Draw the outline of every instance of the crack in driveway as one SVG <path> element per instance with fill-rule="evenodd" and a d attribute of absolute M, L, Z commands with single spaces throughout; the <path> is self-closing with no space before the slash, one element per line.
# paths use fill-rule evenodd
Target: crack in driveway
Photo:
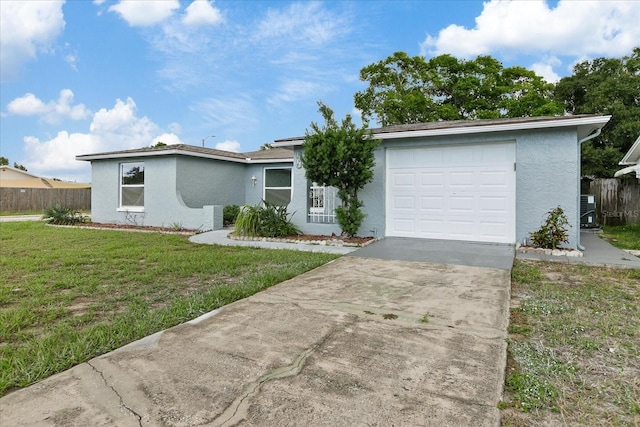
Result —
<path fill-rule="evenodd" d="M 109 384 L 103 372 L 98 369 L 88 361 L 87 363 L 93 370 L 99 374 L 103 381 L 106 386 L 111 389 L 118 398 L 121 406 L 123 407 L 138 419 L 138 424 L 142 427 L 142 416 L 140 415 L 134 410 L 130 407 L 126 405 L 123 398 L 119 393 L 113 386 Z"/>
<path fill-rule="evenodd" d="M 241 395 L 236 398 L 232 404 L 227 407 L 224 412 L 213 421 L 212 426 L 231 426 L 235 425 L 240 421 L 246 418 L 251 401 L 251 399 L 259 394 L 263 385 L 269 381 L 295 376 L 299 374 L 303 368 L 306 360 L 312 353 L 321 347 L 338 332 L 355 323 L 357 319 L 352 319 L 351 321 L 335 326 L 323 337 L 311 347 L 299 354 L 290 365 L 277 368 L 269 372 L 245 387 Z"/>

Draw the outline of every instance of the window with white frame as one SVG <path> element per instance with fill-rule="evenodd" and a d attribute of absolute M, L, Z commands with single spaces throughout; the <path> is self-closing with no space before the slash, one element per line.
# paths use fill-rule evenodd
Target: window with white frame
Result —
<path fill-rule="evenodd" d="M 144 207 L 144 162 L 133 162 L 129 163 L 120 163 L 120 208 L 125 209 L 133 209 L 142 210 Z"/>
<path fill-rule="evenodd" d="M 265 201 L 275 205 L 284 206 L 288 205 L 291 201 L 292 191 L 292 172 L 291 168 L 264 168 L 264 193 L 263 198 Z"/>
<path fill-rule="evenodd" d="M 321 186 L 314 182 L 310 184 L 308 192 L 309 199 L 308 200 L 308 214 L 309 222 L 314 223 L 336 223 L 336 217 L 335 213 L 337 189 L 335 187 L 325 186 Z"/>

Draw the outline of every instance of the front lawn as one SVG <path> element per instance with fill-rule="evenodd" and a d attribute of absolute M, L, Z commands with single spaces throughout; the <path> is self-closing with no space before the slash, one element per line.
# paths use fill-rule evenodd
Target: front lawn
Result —
<path fill-rule="evenodd" d="M 502 404 L 502 424 L 508 426 L 559 425 L 608 425 L 619 426 L 640 425 L 640 269 L 617 269 L 574 264 L 517 260 L 514 265 L 512 280 L 512 299 L 508 349 L 509 353 L 505 385 L 505 400 Z"/>
<path fill-rule="evenodd" d="M 613 245 L 621 249 L 640 250 L 640 223 L 631 223 L 621 226 L 603 226 L 603 237 Z"/>
<path fill-rule="evenodd" d="M 23 387 L 140 338 L 189 320 L 214 309 L 257 292 L 335 259 L 336 255 L 294 251 L 200 245 L 189 243 L 186 236 L 148 233 L 50 227 L 40 222 L 0 223 L 0 396 L 16 387 Z"/>

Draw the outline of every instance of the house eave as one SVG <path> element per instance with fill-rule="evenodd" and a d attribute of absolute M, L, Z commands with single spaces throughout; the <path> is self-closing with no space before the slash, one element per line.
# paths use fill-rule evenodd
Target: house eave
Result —
<path fill-rule="evenodd" d="M 446 136 L 515 131 L 538 129 L 545 129 L 565 127 L 578 127 L 578 139 L 582 139 L 596 130 L 601 128 L 610 120 L 611 116 L 588 116 L 590 117 L 560 118 L 549 118 L 548 120 L 532 121 L 523 121 L 512 123 L 478 124 L 470 124 L 469 126 L 457 127 L 447 127 L 434 129 L 406 130 L 385 132 L 383 128 L 374 130 L 373 139 L 377 139 L 382 140 Z M 304 137 L 296 137 L 296 138 L 277 140 L 273 143 L 274 147 L 287 147 L 303 145 Z"/>
<path fill-rule="evenodd" d="M 139 152 L 104 153 L 80 155 L 76 156 L 76 160 L 82 161 L 105 160 L 133 158 L 167 156 L 175 156 L 180 155 L 224 161 L 247 164 L 262 163 L 293 163 L 293 158 L 269 159 L 256 159 L 248 157 L 243 158 L 217 155 L 213 154 L 203 153 L 179 149 L 168 149 L 170 150 Z"/>
<path fill-rule="evenodd" d="M 619 165 L 635 165 L 640 163 L 640 135 L 619 163 Z"/>

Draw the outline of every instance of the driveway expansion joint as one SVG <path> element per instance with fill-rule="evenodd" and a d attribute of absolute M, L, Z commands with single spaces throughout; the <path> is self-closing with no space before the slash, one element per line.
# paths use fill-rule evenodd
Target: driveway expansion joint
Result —
<path fill-rule="evenodd" d="M 143 426 L 142 421 L 142 416 L 137 413 L 137 412 L 127 405 L 125 403 L 123 397 L 119 393 L 113 386 L 109 384 L 103 372 L 98 369 L 88 361 L 87 363 L 95 372 L 99 374 L 102 380 L 106 386 L 112 390 L 114 394 L 118 397 L 120 404 L 124 408 L 137 418 L 139 426 L 141 427 Z"/>

